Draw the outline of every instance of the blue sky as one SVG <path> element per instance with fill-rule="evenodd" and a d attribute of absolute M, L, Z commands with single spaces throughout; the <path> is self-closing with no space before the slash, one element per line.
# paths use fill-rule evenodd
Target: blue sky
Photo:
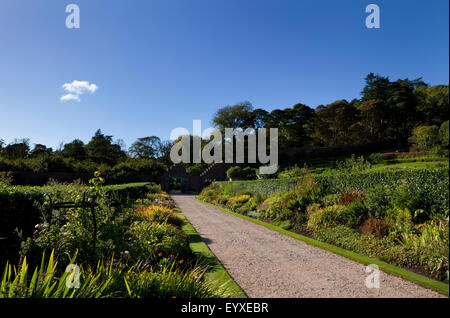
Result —
<path fill-rule="evenodd" d="M 313 107 L 340 99 L 352 99 L 360 96 L 365 76 L 370 72 L 379 73 L 393 79 L 422 77 L 429 84 L 449 84 L 449 4 L 447 0 L 420 1 L 402 0 L 341 0 L 314 1 L 292 0 L 136 0 L 129 1 L 70 0 L 0 0 L 0 138 L 9 143 L 15 138 L 30 138 L 31 143 L 42 143 L 52 147 L 79 138 L 87 142 L 98 128 L 108 135 L 123 139 L 128 146 L 139 137 L 155 135 L 167 140 L 173 128 L 185 127 L 192 131 L 192 119 L 202 119 L 204 129 L 210 126 L 212 116 L 219 107 L 249 100 L 254 106 L 269 110 L 288 107 L 300 102 Z M 59 101 L 67 92 L 61 86 L 74 80 L 85 81 L 98 86 L 97 90 L 80 95 L 81 101 Z M 380 6 L 381 13 L 381 29 L 365 28 L 365 7 L 372 2 Z M 78 4 L 81 12 L 81 29 L 67 29 L 65 7 L 71 3 Z"/>

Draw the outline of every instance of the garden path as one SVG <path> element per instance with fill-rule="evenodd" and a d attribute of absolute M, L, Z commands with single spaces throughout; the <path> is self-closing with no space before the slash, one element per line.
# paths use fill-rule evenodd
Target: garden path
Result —
<path fill-rule="evenodd" d="M 341 256 L 271 230 L 259 225 L 224 212 L 197 201 L 190 195 L 172 195 L 181 210 L 208 246 L 224 266 L 228 272 L 249 297 L 298 298 L 307 297 L 311 298 L 330 297 L 348 298 L 359 297 L 383 297 L 387 298 L 400 297 L 446 297 L 439 293 L 398 277 L 381 272 L 380 277 L 380 288 L 370 289 L 366 287 L 366 279 L 369 274 L 365 272 L 366 266 Z"/>

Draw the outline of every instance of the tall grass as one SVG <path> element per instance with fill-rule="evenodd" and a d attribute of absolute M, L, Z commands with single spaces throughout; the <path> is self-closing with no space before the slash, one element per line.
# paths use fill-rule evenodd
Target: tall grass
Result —
<path fill-rule="evenodd" d="M 0 285 L 0 298 L 96 298 L 100 297 L 105 289 L 111 281 L 112 277 L 112 266 L 105 266 L 101 263 L 99 263 L 95 272 L 80 269 L 80 284 L 78 288 L 72 288 L 72 284 L 65 283 L 73 280 L 73 271 L 64 272 L 58 277 L 56 276 L 58 272 L 58 262 L 54 262 L 54 252 L 52 252 L 47 263 L 45 260 L 45 253 L 43 254 L 40 266 L 36 267 L 30 279 L 29 278 L 30 273 L 26 258 L 26 256 L 18 269 L 7 262 L 3 273 Z M 76 255 L 69 262 L 74 263 Z"/>
<path fill-rule="evenodd" d="M 47 262 L 44 253 L 42 257 L 41 265 L 35 268 L 32 274 L 25 258 L 18 268 L 7 263 L 0 281 L 0 298 L 101 298 L 105 297 L 136 298 L 189 298 L 222 297 L 225 289 L 221 286 L 212 285 L 204 280 L 205 268 L 197 267 L 191 270 L 185 270 L 175 269 L 176 262 L 168 263 L 161 269 L 157 270 L 140 262 L 128 268 L 121 264 L 113 264 L 112 260 L 108 266 L 100 261 L 95 269 L 80 267 L 79 276 L 79 284 L 76 288 L 73 282 L 74 276 L 72 271 L 62 272 L 62 269 L 54 259 L 54 253 L 52 252 Z M 76 255 L 70 259 L 70 263 L 74 264 Z"/>

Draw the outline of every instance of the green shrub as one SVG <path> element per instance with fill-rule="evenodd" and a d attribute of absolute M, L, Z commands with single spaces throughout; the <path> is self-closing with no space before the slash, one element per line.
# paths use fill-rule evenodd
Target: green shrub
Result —
<path fill-rule="evenodd" d="M 338 225 L 331 228 L 317 227 L 314 231 L 314 238 L 318 240 L 336 245 L 346 249 L 356 251 L 357 241 L 360 235 L 354 230 L 342 225 Z"/>
<path fill-rule="evenodd" d="M 291 222 L 290 220 L 286 220 L 284 221 L 275 221 L 274 224 L 275 225 L 285 230 L 289 230 L 292 227 Z"/>
<path fill-rule="evenodd" d="M 192 176 L 199 176 L 207 169 L 208 165 L 204 163 L 194 163 L 192 164 L 184 164 L 185 170 L 186 168 L 186 173 L 187 173 Z"/>
<path fill-rule="evenodd" d="M 237 212 L 241 214 L 247 214 L 251 212 L 256 210 L 257 206 L 252 197 L 251 199 L 241 206 L 236 209 L 236 213 Z"/>
<path fill-rule="evenodd" d="M 442 124 L 439 130 L 439 138 L 440 142 L 443 147 L 448 148 L 449 144 L 449 122 L 448 120 L 443 123 Z"/>
<path fill-rule="evenodd" d="M 216 202 L 216 198 L 217 198 L 220 192 L 220 185 L 214 182 L 208 186 L 203 189 L 199 195 L 200 198 L 205 201 L 210 202 Z"/>
<path fill-rule="evenodd" d="M 371 168 L 371 166 L 370 162 L 365 160 L 363 156 L 357 157 L 356 159 L 355 155 L 352 155 L 351 157 L 344 160 L 345 161 L 340 161 L 336 162 L 336 165 L 337 169 L 342 171 L 349 172 L 354 172 L 367 170 Z"/>
<path fill-rule="evenodd" d="M 367 198 L 364 202 L 369 215 L 374 216 L 372 217 L 380 218 L 385 216 L 385 212 L 391 207 L 389 199 L 389 193 L 387 188 L 383 186 L 375 186 L 374 188 L 367 190 Z"/>
<path fill-rule="evenodd" d="M 146 186 L 148 193 L 161 193 L 163 192 L 160 184 L 157 184 L 153 182 L 147 185 Z"/>
<path fill-rule="evenodd" d="M 419 126 L 414 128 L 413 135 L 408 140 L 413 143 L 421 150 L 428 150 L 438 143 L 439 128 L 436 126 Z"/>
<path fill-rule="evenodd" d="M 218 205 L 226 206 L 227 203 L 229 198 L 228 197 L 227 195 L 218 195 L 216 199 L 216 203 L 220 204 Z"/>
<path fill-rule="evenodd" d="M 234 211 L 239 211 L 239 210 L 250 202 L 251 202 L 251 196 L 247 194 L 243 194 L 241 195 L 235 196 L 228 199 L 227 202 L 226 206 L 230 209 Z M 243 209 L 245 210 L 241 210 L 241 212 L 244 212 L 248 209 Z"/>
<path fill-rule="evenodd" d="M 307 225 L 309 229 L 314 230 L 321 227 L 331 227 L 336 225 L 339 223 L 344 223 L 345 221 L 344 219 L 345 207 L 340 205 L 334 205 L 332 206 L 326 207 L 318 210 L 311 214 L 309 217 Z"/>
<path fill-rule="evenodd" d="M 184 223 L 184 219 L 177 215 L 175 211 L 169 207 L 157 205 L 154 205 L 139 207 L 136 210 L 137 214 L 139 218 L 148 222 L 153 223 L 165 224 L 165 223 L 173 225 L 180 229 Z"/>
<path fill-rule="evenodd" d="M 357 200 L 346 206 L 342 212 L 341 217 L 341 222 L 347 226 L 350 227 L 355 228 L 359 226 L 367 216 L 368 212 L 368 211 L 365 205 L 361 200 Z"/>
<path fill-rule="evenodd" d="M 297 195 L 293 190 L 288 192 L 282 192 L 276 193 L 267 198 L 258 208 L 258 212 L 260 212 L 262 217 L 267 219 L 280 220 L 287 220 L 291 218 L 295 215 L 294 211 L 289 209 L 288 206 L 289 202 L 297 197 Z"/>
<path fill-rule="evenodd" d="M 279 173 L 278 174 L 278 178 L 282 179 L 285 178 L 292 178 L 301 177 L 309 173 L 308 169 L 306 168 L 301 168 L 297 166 L 295 166 L 293 167 L 285 170 Z"/>
<path fill-rule="evenodd" d="M 13 177 L 12 172 L 8 171 L 0 171 L 0 186 L 7 186 L 11 185 L 12 181 L 13 181 Z"/>
<path fill-rule="evenodd" d="M 425 267 L 428 273 L 442 280 L 448 279 L 449 263 L 448 265 L 449 249 L 449 227 L 448 218 L 446 219 L 435 219 L 420 226 L 420 231 L 418 234 L 412 233 L 403 233 L 400 241 L 403 246 L 416 252 L 416 254 L 421 256 L 420 261 Z"/>
<path fill-rule="evenodd" d="M 135 222 L 131 227 L 129 233 L 129 241 L 131 258 L 136 260 L 143 259 L 153 262 L 157 259 L 159 253 L 163 253 L 163 255 L 186 255 L 189 251 L 189 243 L 187 235 L 184 232 L 169 224 L 162 224 L 143 222 Z"/>
<path fill-rule="evenodd" d="M 319 202 L 324 206 L 328 206 L 336 204 L 340 203 L 339 202 L 339 194 L 337 193 L 333 193 L 335 194 L 329 194 L 324 196 L 319 199 Z"/>
<path fill-rule="evenodd" d="M 252 180 L 256 179 L 256 174 L 254 170 L 252 168 L 248 167 L 242 168 L 239 166 L 236 166 L 229 168 L 226 173 L 227 173 L 227 177 L 234 180 Z"/>
<path fill-rule="evenodd" d="M 72 255 L 78 249 L 80 262 L 91 264 L 102 258 L 110 258 L 114 254 L 118 254 L 125 246 L 124 237 L 126 230 L 133 221 L 134 213 L 130 213 L 127 209 L 110 206 L 102 187 L 96 182 L 102 179 L 98 177 L 93 180 L 93 186 L 87 189 L 74 187 L 72 188 L 66 187 L 67 190 L 73 189 L 59 196 L 58 192 L 65 188 L 57 185 L 52 195 L 46 194 L 46 199 L 42 206 L 42 217 L 40 222 L 33 227 L 34 231 L 33 236 L 28 237 L 22 244 L 21 254 L 29 257 L 30 261 L 36 260 L 38 255 L 45 251 L 54 250 L 56 260 L 67 254 Z M 52 204 L 69 200 L 78 206 L 60 210 L 52 208 Z M 85 206 L 91 203 L 96 203 L 92 208 Z"/>
<path fill-rule="evenodd" d="M 383 162 L 384 161 L 384 157 L 383 154 L 379 153 L 374 153 L 370 155 L 369 154 L 368 161 L 372 164 L 378 164 Z"/>

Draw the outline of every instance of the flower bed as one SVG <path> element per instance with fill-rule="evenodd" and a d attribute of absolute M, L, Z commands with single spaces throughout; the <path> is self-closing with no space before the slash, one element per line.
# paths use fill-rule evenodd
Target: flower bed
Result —
<path fill-rule="evenodd" d="M 6 274 L 0 284 L 0 297 L 180 297 L 221 297 L 221 291 L 214 288 L 204 279 L 204 268 L 197 266 L 198 259 L 189 248 L 189 237 L 181 230 L 184 220 L 166 203 L 172 200 L 170 196 L 151 185 L 139 190 L 143 197 L 126 200 L 128 204 L 116 205 L 109 189 L 103 186 L 104 180 L 97 173 L 85 190 L 81 199 L 78 185 L 67 186 L 55 185 L 52 194 L 55 199 L 53 203 L 59 200 L 78 202 L 82 199 L 89 207 L 75 206 L 64 209 L 46 209 L 49 203 L 49 195 L 44 196 L 41 204 L 36 206 L 43 216 L 35 227 L 31 236 L 23 239 L 20 252 L 21 258 L 19 266 L 22 270 L 16 272 L 10 262 L 4 269 Z M 80 270 L 80 286 L 76 289 L 67 287 L 65 282 L 68 277 L 65 269 L 68 264 L 76 264 Z M 153 196 L 152 204 L 138 204 L 135 200 L 146 199 Z M 126 186 L 117 186 L 114 190 L 125 191 Z M 41 190 L 37 189 L 36 195 L 39 199 L 42 194 Z M 56 288 L 49 289 L 54 283 Z"/>
<path fill-rule="evenodd" d="M 201 192 L 199 199 L 248 216 L 270 222 L 280 227 L 372 257 L 377 257 L 389 263 L 420 272 L 430 277 L 444 281 L 449 280 L 449 247 L 448 170 L 436 169 L 421 170 L 415 168 L 414 171 L 389 171 L 341 173 L 316 176 L 306 173 L 301 178 L 213 183 Z"/>

